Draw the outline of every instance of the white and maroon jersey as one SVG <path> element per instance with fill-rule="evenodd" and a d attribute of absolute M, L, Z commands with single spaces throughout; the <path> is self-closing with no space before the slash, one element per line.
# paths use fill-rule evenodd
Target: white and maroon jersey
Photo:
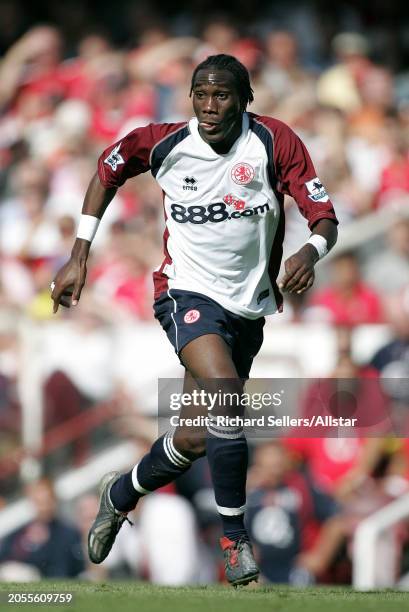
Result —
<path fill-rule="evenodd" d="M 99 159 L 98 170 L 101 183 L 107 188 L 121 186 L 127 179 L 149 170 L 162 188 L 166 227 L 164 235 L 164 261 L 154 273 L 155 297 L 172 288 L 202 293 L 213 299 L 230 312 L 252 319 L 279 311 L 283 301 L 276 284 L 281 261 L 284 232 L 283 194 L 289 194 L 295 199 L 310 228 L 320 219 L 327 218 L 336 221 L 335 213 L 324 187 L 317 177 L 309 155 L 301 141 L 289 127 L 278 120 L 244 112 L 241 135 L 227 154 L 218 154 L 200 136 L 196 117 L 186 123 L 172 124 L 152 124 L 132 131 L 120 141 L 105 150 Z"/>

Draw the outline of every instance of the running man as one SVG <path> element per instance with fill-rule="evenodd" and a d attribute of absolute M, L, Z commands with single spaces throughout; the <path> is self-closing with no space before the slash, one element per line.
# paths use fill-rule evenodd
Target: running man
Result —
<path fill-rule="evenodd" d="M 254 98 L 247 69 L 234 57 L 221 54 L 209 57 L 194 70 L 190 91 L 195 115 L 190 121 L 174 124 L 152 124 L 134 130 L 103 152 L 86 194 L 76 240 L 69 261 L 60 269 L 52 285 L 53 307 L 77 305 L 86 277 L 86 265 L 91 243 L 104 212 L 118 189 L 126 180 L 149 170 L 162 189 L 166 227 L 164 235 L 164 261 L 154 273 L 154 312 L 186 370 L 185 381 L 188 386 L 202 380 L 228 379 L 228 391 L 239 393 L 262 343 L 264 316 L 281 311 L 283 291 L 303 293 L 314 284 L 314 264 L 330 250 L 337 239 L 337 221 L 333 207 L 302 142 L 287 125 L 275 119 L 249 113 L 245 110 Z M 111 472 L 103 478 L 100 509 L 89 534 L 89 556 L 93 562 L 100 563 L 106 558 L 127 515 L 136 505 L 140 497 L 172 481 L 187 470 L 196 458 L 207 455 L 224 534 L 220 544 L 224 552 L 227 579 L 233 586 L 257 580 L 259 573 L 244 524 L 245 496 L 248 451 L 243 429 L 232 427 L 221 428 L 211 423 L 203 436 L 193 436 L 179 428 L 160 437 L 136 466 L 126 474 Z M 312 233 L 308 241 L 285 262 L 285 273 L 278 287 L 277 278 L 280 267 L 284 234 L 284 194 L 294 198 Z"/>

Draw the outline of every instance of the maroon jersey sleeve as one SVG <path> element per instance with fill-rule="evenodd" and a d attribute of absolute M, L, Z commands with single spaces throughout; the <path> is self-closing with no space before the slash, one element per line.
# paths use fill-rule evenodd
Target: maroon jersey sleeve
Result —
<path fill-rule="evenodd" d="M 319 219 L 330 219 L 338 223 L 334 209 L 325 188 L 317 176 L 315 169 L 305 145 L 289 126 L 277 120 L 269 119 L 266 123 L 272 132 L 274 145 L 273 154 L 274 168 L 277 180 L 277 190 L 286 195 L 292 196 L 296 202 L 301 213 L 307 219 L 310 230 Z"/>
<path fill-rule="evenodd" d="M 98 159 L 98 173 L 101 184 L 106 188 L 113 187 L 118 187 L 124 184 L 126 180 L 151 169 L 151 163 L 152 153 L 156 146 L 174 132 L 186 124 L 184 122 L 179 124 L 150 124 L 144 127 L 137 128 L 129 133 L 120 140 L 106 148 Z"/>

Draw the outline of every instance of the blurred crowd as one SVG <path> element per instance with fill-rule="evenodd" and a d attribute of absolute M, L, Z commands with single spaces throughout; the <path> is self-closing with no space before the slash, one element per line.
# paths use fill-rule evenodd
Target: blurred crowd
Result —
<path fill-rule="evenodd" d="M 199 34 L 191 35 L 181 16 L 168 28 L 160 18 L 142 21 L 134 45 L 116 45 L 102 29 L 66 41 L 64 29 L 51 25 L 33 25 L 8 44 L 0 26 L 2 53 L 0 60 L 0 429 L 0 479 L 4 460 L 21 446 L 21 385 L 26 356 L 21 337 L 22 324 L 44 328 L 46 366 L 43 373 L 44 431 L 55 431 L 63 423 L 88 413 L 90 435 L 67 437 L 68 453 L 58 455 L 58 444 L 50 441 L 51 468 L 82 464 L 109 436 L 151 439 L 149 424 L 137 413 L 127 390 L 117 385 L 111 371 L 115 326 L 153 322 L 151 272 L 161 263 L 163 223 L 160 189 L 147 174 L 126 183 L 109 206 L 94 242 L 80 309 L 52 316 L 49 285 L 57 269 L 69 257 L 86 188 L 103 149 L 129 131 L 146 123 L 181 121 L 191 117 L 190 78 L 195 65 L 212 53 L 232 53 L 248 67 L 256 97 L 250 111 L 277 117 L 290 125 L 305 142 L 341 220 L 339 250 L 322 266 L 316 287 L 305 296 L 287 299 L 284 318 L 286 324 L 324 323 L 340 331 L 334 377 L 356 379 L 366 375 L 409 379 L 409 73 L 381 59 L 379 40 L 355 29 L 333 35 L 323 59 L 307 43 L 316 32 L 311 18 L 281 25 L 238 27 L 227 17 L 209 18 Z M 408 449 L 406 441 L 349 437 L 268 442 L 254 446 L 249 477 L 249 525 L 265 581 L 307 584 L 316 580 L 346 581 L 350 580 L 350 542 L 358 521 L 408 489 Z M 14 563 L 24 564 L 32 576 L 83 576 L 95 579 L 113 576 L 137 576 L 159 582 L 176 584 L 219 580 L 221 559 L 213 546 L 219 528 L 205 462 L 201 460 L 179 483 L 139 504 L 133 529 L 126 524 L 116 550 L 100 568 L 87 565 L 83 542 L 98 501 L 93 494 L 81 498 L 70 514 L 75 526 L 59 516 L 51 480 L 27 485 L 26 493 L 36 508 L 36 519 L 0 543 L 1 579 Z M 367 324 L 387 326 L 388 339 L 365 365 L 354 362 L 350 344 L 354 330 Z M 287 199 L 287 253 L 302 244 L 305 228 L 300 229 L 295 203 Z M 108 420 L 91 411 L 110 399 L 128 419 L 107 434 Z M 17 472 L 4 472 L 3 504 L 15 494 Z M 158 539 L 157 506 L 174 518 L 172 535 L 165 528 Z M 408 386 L 390 392 L 397 405 L 408 408 Z M 164 542 L 180 551 L 180 559 L 167 560 Z M 65 558 L 55 559 L 55 538 L 64 543 Z M 1 8 L 13 21 L 11 3 Z M 373 226 L 371 239 L 359 240 Z M 66 335 L 79 350 L 67 348 Z M 348 248 L 343 248 L 343 236 L 349 238 Z M 396 536 L 406 541 L 404 528 Z"/>
<path fill-rule="evenodd" d="M 389 440 L 378 438 L 315 438 L 311 439 L 288 439 L 281 442 L 272 440 L 251 446 L 246 522 L 262 574 L 261 583 L 289 583 L 296 586 L 305 586 L 317 583 L 351 583 L 352 540 L 357 527 L 362 520 L 409 490 L 408 467 L 402 460 L 407 454 L 407 441 Z M 101 565 L 93 565 L 87 557 L 87 534 L 98 510 L 99 500 L 95 493 L 82 494 L 72 503 L 59 505 L 52 483 L 46 477 L 26 485 L 24 492 L 33 510 L 33 519 L 0 540 L 0 581 L 25 581 L 56 578 L 79 578 L 84 580 L 135 579 L 170 585 L 204 584 L 223 580 L 223 560 L 217 543 L 222 534 L 206 459 L 199 459 L 191 469 L 174 483 L 142 499 L 130 516 L 132 524 L 126 523 L 119 533 L 112 551 Z M 391 533 L 395 547 L 391 552 L 398 576 L 407 569 L 408 524 L 403 521 L 395 525 Z"/>

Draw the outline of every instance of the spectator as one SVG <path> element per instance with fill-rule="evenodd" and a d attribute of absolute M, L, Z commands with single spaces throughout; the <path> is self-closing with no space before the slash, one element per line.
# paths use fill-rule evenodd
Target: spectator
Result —
<path fill-rule="evenodd" d="M 331 519 L 323 527 L 314 547 L 300 555 L 297 560 L 297 567 L 302 569 L 324 580 L 326 575 L 330 582 L 350 583 L 351 579 L 351 559 L 354 533 L 360 522 L 373 514 L 392 501 L 394 496 L 390 491 L 390 482 L 387 473 L 392 455 L 383 454 L 375 466 L 373 472 L 360 482 L 360 486 L 350 490 L 343 500 L 339 515 Z M 395 540 L 396 544 L 402 543 L 406 532 L 402 524 L 396 524 L 390 529 L 389 536 Z M 407 482 L 405 487 L 400 486 L 396 492 L 396 496 L 407 491 Z M 400 559 L 395 558 L 396 566 Z M 333 567 L 334 561 L 338 567 Z M 398 545 L 395 550 L 399 550 Z"/>
<path fill-rule="evenodd" d="M 371 323 L 380 323 L 384 321 L 380 298 L 374 290 L 362 281 L 357 256 L 352 252 L 344 252 L 333 258 L 331 262 L 331 284 L 327 287 L 317 291 L 311 299 L 311 310 L 305 314 L 308 320 L 317 320 L 326 321 L 332 324 L 353 327 L 360 324 Z"/>
<path fill-rule="evenodd" d="M 95 31 L 84 36 L 78 43 L 78 56 L 62 63 L 61 68 L 62 78 L 66 86 L 67 97 L 89 101 L 92 99 L 92 94 L 96 87 L 98 79 L 106 69 L 107 64 L 110 60 L 113 50 L 107 37 L 102 33 Z"/>
<path fill-rule="evenodd" d="M 386 164 L 383 168 L 380 177 L 378 190 L 376 196 L 376 202 L 379 208 L 387 207 L 400 206 L 405 207 L 409 200 L 409 166 L 408 143 L 408 134 L 402 132 L 399 124 L 396 121 L 390 128 L 388 133 L 390 154 Z"/>
<path fill-rule="evenodd" d="M 369 52 L 369 45 L 365 36 L 357 33 L 345 32 L 336 35 L 331 43 L 337 59 L 335 65 L 322 73 L 317 84 L 317 91 L 319 102 L 324 105 L 334 107 L 344 112 L 349 113 L 356 111 L 361 107 L 362 102 L 359 88 L 362 78 L 374 67 L 368 56 Z"/>
<path fill-rule="evenodd" d="M 314 85 L 314 78 L 300 65 L 298 47 L 296 38 L 291 32 L 285 31 L 273 31 L 267 37 L 265 45 L 266 55 L 261 75 L 261 79 L 269 88 L 273 97 L 277 102 L 288 97 L 288 96 L 300 94 L 306 89 L 311 89 Z"/>
<path fill-rule="evenodd" d="M 59 236 L 57 227 L 53 219 L 49 217 L 46 208 L 49 189 L 49 176 L 45 167 L 33 160 L 25 160 L 18 165 L 14 172 L 13 181 L 15 197 L 3 203 L 1 211 L 0 236 L 0 255 L 28 259 L 53 255 L 58 249 Z"/>
<path fill-rule="evenodd" d="M 0 562 L 14 561 L 37 568 L 43 578 L 76 578 L 84 569 L 84 561 L 81 543 L 81 535 L 77 529 L 58 516 L 57 507 L 57 501 L 51 482 L 45 478 L 26 486 L 26 493 L 33 507 L 34 517 L 28 524 L 7 536 L 0 544 Z"/>
<path fill-rule="evenodd" d="M 382 439 L 377 437 L 391 431 L 392 423 L 390 418 L 388 402 L 381 389 L 376 370 L 370 367 L 359 367 L 353 360 L 351 354 L 351 331 L 346 329 L 338 329 L 338 359 L 335 367 L 328 378 L 311 381 L 302 400 L 301 409 L 301 417 L 328 416 L 350 418 L 356 417 L 357 421 L 355 427 L 347 428 L 329 427 L 315 428 L 315 435 L 321 437 L 305 438 L 305 430 L 301 433 L 304 437 L 285 439 L 283 443 L 294 453 L 296 458 L 302 461 L 313 482 L 324 491 L 338 498 L 359 487 L 372 471 L 382 455 L 383 449 Z M 377 435 L 366 440 L 365 436 Z"/>
<path fill-rule="evenodd" d="M 18 466 L 18 454 L 21 426 L 21 409 L 17 387 L 19 371 L 19 359 L 20 347 L 17 332 L 19 313 L 1 307 L 0 312 L 0 434 L 0 478 L 1 484 L 0 505 L 1 509 L 3 497 L 13 493 L 15 486 L 15 477 L 11 468 Z"/>
<path fill-rule="evenodd" d="M 221 14 L 210 16 L 207 21 L 202 32 L 203 46 L 199 48 L 197 56 L 197 62 L 199 63 L 209 55 L 220 53 L 231 53 L 235 42 L 239 39 L 239 34 L 236 26 L 230 16 Z"/>
<path fill-rule="evenodd" d="M 409 218 L 398 218 L 387 231 L 385 248 L 374 254 L 368 261 L 365 267 L 365 279 L 385 297 L 403 289 L 409 280 Z"/>
<path fill-rule="evenodd" d="M 408 381 L 409 377 L 409 288 L 407 288 L 395 295 L 389 297 L 387 301 L 387 309 L 388 319 L 391 325 L 394 335 L 391 341 L 377 351 L 372 360 L 372 365 L 379 373 L 384 390 L 387 395 L 392 398 L 396 406 L 403 409 L 399 411 L 406 423 L 409 403 Z M 400 434 L 407 435 L 407 430 L 403 432 L 400 428 Z"/>
<path fill-rule="evenodd" d="M 62 58 L 62 41 L 60 33 L 55 27 L 45 26 L 34 26 L 25 34 L 9 49 L 0 66 L 0 108 L 4 108 L 7 104 L 11 102 L 16 94 L 28 96 L 29 95 L 37 96 L 44 104 L 44 109 L 52 97 L 61 97 L 64 93 L 64 88 L 59 75 L 59 65 Z"/>
<path fill-rule="evenodd" d="M 254 543 L 262 576 L 269 582 L 289 582 L 296 565 L 297 556 L 312 546 L 319 530 L 318 526 L 337 514 L 337 507 L 332 498 L 314 487 L 304 475 L 292 468 L 288 452 L 282 445 L 276 442 L 267 442 L 257 447 L 249 474 L 249 489 L 247 519 L 250 534 Z"/>

